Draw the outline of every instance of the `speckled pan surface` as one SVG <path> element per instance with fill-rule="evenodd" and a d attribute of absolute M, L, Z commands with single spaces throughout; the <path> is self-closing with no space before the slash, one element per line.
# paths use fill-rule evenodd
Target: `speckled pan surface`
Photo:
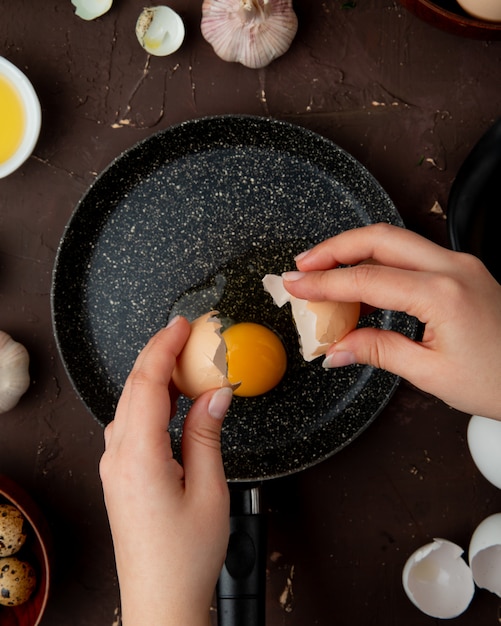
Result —
<path fill-rule="evenodd" d="M 252 399 L 235 398 L 223 428 L 223 453 L 228 479 L 235 481 L 262 480 L 298 471 L 322 460 L 347 445 L 370 424 L 389 400 L 399 380 L 393 375 L 362 365 L 324 372 L 320 360 L 307 364 L 300 356 L 288 305 L 279 310 L 261 287 L 261 276 L 294 268 L 293 256 L 323 239 L 350 228 L 381 221 L 402 225 L 401 219 L 388 196 L 363 166 L 333 143 L 305 129 L 276 120 L 243 116 L 220 116 L 186 122 L 146 139 L 119 157 L 98 178 L 78 204 L 61 241 L 55 265 L 51 298 L 54 328 L 62 359 L 78 394 L 101 425 L 110 422 L 125 380 L 142 345 L 177 312 L 193 318 L 215 307 L 225 320 L 261 322 L 275 330 L 283 340 L 288 354 L 288 371 L 280 384 L 269 393 Z M 363 323 L 398 330 L 412 337 L 416 331 L 416 321 L 400 313 L 382 311 L 365 318 Z M 178 455 L 180 431 L 190 403 L 181 397 L 178 414 L 171 424 L 173 444 Z"/>

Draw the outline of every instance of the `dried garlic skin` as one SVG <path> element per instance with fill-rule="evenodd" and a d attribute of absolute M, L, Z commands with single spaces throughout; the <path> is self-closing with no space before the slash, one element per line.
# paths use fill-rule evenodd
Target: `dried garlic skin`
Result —
<path fill-rule="evenodd" d="M 238 62 L 247 67 L 256 69 L 264 67 L 288 50 L 297 32 L 298 20 L 292 6 L 292 0 L 204 0 L 202 7 L 201 31 L 207 42 L 211 44 L 216 54 L 225 61 Z"/>
<path fill-rule="evenodd" d="M 75 8 L 75 14 L 82 19 L 88 21 L 95 19 L 106 13 L 111 8 L 113 0 L 70 0 Z"/>
<path fill-rule="evenodd" d="M 30 384 L 29 365 L 29 355 L 25 347 L 21 344 L 13 340 L 11 336 L 0 330 L 0 413 L 7 412 L 16 406 L 20 398 L 27 390 Z"/>

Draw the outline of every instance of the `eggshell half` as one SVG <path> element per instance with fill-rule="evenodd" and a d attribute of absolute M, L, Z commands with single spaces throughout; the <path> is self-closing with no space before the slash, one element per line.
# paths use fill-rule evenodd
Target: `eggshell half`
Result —
<path fill-rule="evenodd" d="M 233 387 L 227 377 L 226 346 L 220 332 L 221 324 L 217 317 L 217 311 L 212 311 L 192 321 L 191 332 L 187 342 L 177 360 L 172 377 L 174 383 L 181 393 L 192 399 L 211 389 L 225 387 Z"/>
<path fill-rule="evenodd" d="M 339 341 L 347 334 L 357 326 L 360 315 L 360 303 L 327 301 L 323 302 L 312 302 L 294 297 L 284 288 L 282 276 L 268 274 L 262 280 L 264 288 L 272 297 L 277 306 L 282 307 L 285 303 L 290 302 L 292 315 L 295 323 L 299 338 L 301 354 L 306 361 L 311 361 L 325 353 L 330 345 Z"/>
<path fill-rule="evenodd" d="M 109 11 L 112 5 L 112 0 L 70 0 L 75 7 L 75 14 L 84 20 L 88 21 L 93 20 Z"/>
<path fill-rule="evenodd" d="M 470 541 L 469 550 L 469 561 L 475 583 L 481 588 L 484 588 L 501 597 L 501 512 L 488 517 L 480 523 L 474 532 Z"/>
<path fill-rule="evenodd" d="M 473 597 L 475 588 L 471 570 L 462 558 L 463 550 L 460 546 L 446 540 L 437 538 L 415 551 L 408 559 L 403 570 L 402 581 L 405 592 L 413 604 L 423 612 L 432 617 L 446 619 L 454 618 L 464 612 L 469 605 Z"/>
<path fill-rule="evenodd" d="M 495 486 L 501 489 L 501 421 L 480 416 L 472 416 L 469 422 L 467 432 L 467 439 L 470 452 L 473 460 L 482 475 Z"/>

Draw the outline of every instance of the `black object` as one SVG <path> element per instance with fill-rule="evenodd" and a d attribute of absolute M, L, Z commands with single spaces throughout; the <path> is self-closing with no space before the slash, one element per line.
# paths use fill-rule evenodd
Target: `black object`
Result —
<path fill-rule="evenodd" d="M 261 510 L 261 492 L 258 486 L 253 486 L 246 489 L 234 488 L 231 492 L 230 536 L 227 556 L 218 582 L 217 591 L 218 620 L 219 626 L 264 626 L 265 622 L 266 553 L 266 517 Z"/>
<path fill-rule="evenodd" d="M 449 196 L 447 213 L 449 236 L 453 249 L 473 254 L 482 260 L 498 282 L 501 282 L 501 254 L 499 240 L 501 229 L 501 118 L 481 137 L 460 168 L 454 181 Z"/>

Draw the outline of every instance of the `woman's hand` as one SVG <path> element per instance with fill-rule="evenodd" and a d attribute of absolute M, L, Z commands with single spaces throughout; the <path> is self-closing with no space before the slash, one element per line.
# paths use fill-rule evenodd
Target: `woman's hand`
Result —
<path fill-rule="evenodd" d="M 455 408 L 463 411 L 501 419 L 501 287 L 478 259 L 470 255 L 447 250 L 407 230 L 384 224 L 377 224 L 345 232 L 322 243 L 295 258 L 299 271 L 284 274 L 285 287 L 296 297 L 312 300 L 360 301 L 374 307 L 407 312 L 425 324 L 422 341 L 415 342 L 396 332 L 372 328 L 356 329 L 328 349 L 324 366 L 335 367 L 357 362 L 385 369 L 405 378 L 419 388 L 436 396 Z M 375 263 L 360 263 L 371 258 Z M 337 268 L 340 264 L 354 267 Z"/>
<path fill-rule="evenodd" d="M 231 401 L 231 389 L 221 389 L 206 393 L 195 401 L 185 421 L 182 443 L 183 468 L 174 460 L 167 430 L 173 408 L 169 388 L 175 361 L 189 335 L 189 324 L 184 318 L 176 318 L 169 326 L 155 335 L 140 354 L 126 383 L 113 420 L 105 430 L 106 448 L 99 466 L 114 544 L 122 604 L 122 618 L 124 626 L 143 626 L 147 624 L 162 626 L 208 626 L 209 610 L 214 590 L 225 556 L 229 533 L 229 495 L 221 458 L 220 435 L 223 418 Z"/>

